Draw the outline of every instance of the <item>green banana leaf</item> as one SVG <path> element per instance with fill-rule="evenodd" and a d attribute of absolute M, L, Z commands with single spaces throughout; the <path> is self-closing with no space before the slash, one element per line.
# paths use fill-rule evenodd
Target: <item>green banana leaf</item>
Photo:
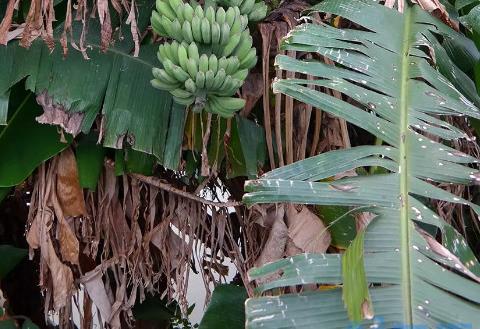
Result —
<path fill-rule="evenodd" d="M 83 188 L 87 188 L 91 190 L 95 190 L 105 161 L 106 149 L 97 144 L 98 138 L 98 134 L 91 132 L 89 134 L 79 139 L 75 152 L 80 186 Z"/>
<path fill-rule="evenodd" d="M 245 288 L 231 284 L 224 284 L 216 287 L 212 295 L 211 300 L 199 325 L 199 329 L 222 329 L 226 328 L 233 329 L 243 329 L 245 321 L 244 303 L 248 296 Z"/>
<path fill-rule="evenodd" d="M 82 53 L 70 47 L 69 54 L 65 58 L 59 42 L 63 29 L 62 24 L 54 31 L 56 46 L 52 53 L 41 39 L 35 43 L 28 50 L 19 46 L 17 42 L 11 42 L 5 47 L 0 47 L 0 111 L 0 124 L 6 124 L 9 91 L 12 86 L 26 77 L 26 88 L 38 94 L 45 92 L 54 103 L 62 106 L 64 111 L 72 118 L 76 115 L 81 121 L 79 129 L 67 125 L 67 130 L 88 133 L 95 119 L 100 112 L 104 117 L 103 125 L 104 129 L 103 142 L 104 146 L 119 149 L 128 143 L 134 150 L 155 155 L 160 164 L 172 169 L 177 169 L 180 159 L 182 134 L 185 120 L 185 108 L 174 104 L 169 93 L 156 90 L 150 84 L 152 67 L 159 66 L 156 57 L 156 45 L 141 45 L 139 58 L 132 55 L 134 43 L 128 29 L 123 27 L 115 32 L 116 42 L 103 54 L 100 45 L 100 25 L 97 18 L 90 18 L 88 22 L 87 49 L 88 60 L 84 59 Z M 136 1 L 138 11 L 137 22 L 139 31 L 144 31 L 148 27 L 151 11 L 155 1 L 151 0 Z M 78 43 L 82 27 L 80 22 L 73 22 L 73 39 Z"/>
<path fill-rule="evenodd" d="M 480 1 L 476 0 L 454 0 L 454 6 L 457 11 L 459 11 L 462 16 L 458 17 L 458 20 L 466 27 L 478 33 L 480 32 Z"/>
<path fill-rule="evenodd" d="M 39 124 L 34 119 L 42 113 L 41 107 L 35 102 L 33 94 L 27 93 L 20 105 L 16 108 L 14 113 L 8 122 L 8 125 L 0 129 L 0 150 L 2 162 L 0 160 L 0 188 L 5 188 L 0 194 L 7 193 L 10 189 L 9 187 L 17 185 L 24 181 L 34 170 L 38 166 L 43 162 L 59 153 L 69 146 L 72 140 L 71 136 L 64 134 L 65 141 L 61 141 L 61 137 L 56 127 Z"/>
<path fill-rule="evenodd" d="M 342 17 L 362 28 L 336 28 L 323 24 L 303 24 L 290 32 L 284 43 L 284 49 L 321 54 L 335 62 L 335 67 L 316 60 L 299 60 L 284 56 L 277 56 L 276 63 L 281 69 L 299 73 L 296 78 L 274 82 L 274 90 L 344 119 L 384 141 L 386 145 L 362 146 L 329 152 L 270 172 L 258 179 L 246 182 L 244 201 L 249 204 L 287 202 L 351 207 L 353 212 L 369 212 L 375 216 L 364 232 L 358 235 L 344 254 L 303 254 L 250 270 L 249 276 L 252 280 L 269 278 L 275 273 L 279 278 L 260 285 L 258 292 L 284 287 L 316 284 L 337 286 L 339 288 L 254 298 L 246 302 L 247 328 L 441 328 L 480 328 L 480 266 L 464 238 L 420 200 L 436 199 L 471 207 L 478 215 L 480 207 L 439 187 L 434 183 L 478 184 L 480 173 L 475 167 L 478 160 L 449 146 L 453 140 L 468 137 L 465 133 L 445 121 L 445 116 L 480 118 L 480 101 L 472 81 L 451 60 L 441 42 L 457 39 L 457 45 L 463 44 L 465 36 L 454 31 L 415 5 L 407 5 L 403 14 L 369 0 L 326 0 L 313 7 L 312 11 Z M 321 180 L 352 169 L 369 166 L 384 167 L 388 173 L 345 178 L 327 182 Z M 333 89 L 348 97 L 340 99 L 323 92 L 324 88 Z M 426 227 L 441 235 L 443 246 L 427 233 Z M 306 79 L 306 73 L 316 77 L 314 82 Z"/>

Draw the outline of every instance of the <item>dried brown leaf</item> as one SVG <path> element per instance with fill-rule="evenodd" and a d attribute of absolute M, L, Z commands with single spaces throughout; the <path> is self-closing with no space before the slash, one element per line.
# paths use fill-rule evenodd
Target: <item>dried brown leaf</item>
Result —
<path fill-rule="evenodd" d="M 84 113 L 67 113 L 65 108 L 61 105 L 54 103 L 53 97 L 49 97 L 48 93 L 45 91 L 38 95 L 36 99 L 38 104 L 42 106 L 44 113 L 40 116 L 36 118 L 36 121 L 42 124 L 58 125 L 64 129 L 64 131 L 74 136 L 78 135 L 81 131 L 81 126 L 84 117 Z"/>
<path fill-rule="evenodd" d="M 5 14 L 4 18 L 0 24 L 0 44 L 2 45 L 6 45 L 9 40 L 8 37 L 8 33 L 10 29 L 16 1 L 14 0 L 9 0 Z"/>
<path fill-rule="evenodd" d="M 246 100 L 246 104 L 244 108 L 241 112 L 241 116 L 247 117 L 251 112 L 258 101 L 264 94 L 264 86 L 259 84 L 259 81 L 262 81 L 262 74 L 255 72 L 250 72 L 245 81 L 244 85 L 242 86 L 241 93 L 242 98 Z M 266 93 L 268 96 L 269 90 Z"/>
<path fill-rule="evenodd" d="M 331 242 L 331 237 L 329 232 L 323 223 L 322 220 L 306 207 L 302 206 L 301 210 L 297 211 L 293 205 L 289 205 L 287 211 L 288 235 L 297 248 L 303 252 L 312 253 L 325 253 Z"/>
<path fill-rule="evenodd" d="M 75 156 L 70 148 L 62 152 L 58 158 L 56 184 L 56 190 L 57 196 L 64 218 L 84 216 L 86 215 L 86 207 L 82 189 L 80 186 L 78 175 L 78 171 Z"/>
<path fill-rule="evenodd" d="M 265 264 L 282 258 L 283 257 L 288 237 L 288 229 L 284 221 L 284 216 L 285 212 L 284 205 L 281 205 L 274 209 L 272 215 L 270 216 L 274 217 L 274 221 L 266 243 L 260 255 L 255 262 L 255 267 L 260 267 Z"/>
<path fill-rule="evenodd" d="M 41 248 L 41 256 L 48 267 L 50 275 L 52 276 L 53 292 L 53 299 L 55 307 L 57 310 L 69 303 L 69 299 L 73 288 L 73 276 L 70 268 L 62 263 L 57 256 L 48 232 L 46 224 L 52 219 L 47 215 L 42 218 L 39 215 L 35 220 L 27 236 L 27 241 L 30 247 L 34 249 Z"/>
<path fill-rule="evenodd" d="M 60 252 L 62 256 L 62 260 L 70 262 L 72 264 L 79 264 L 79 242 L 75 234 L 70 226 L 66 220 L 62 219 L 63 220 L 59 220 L 58 231 L 58 240 L 60 247 Z"/>
<path fill-rule="evenodd" d="M 102 269 L 103 265 L 99 265 L 93 270 L 86 273 L 81 277 L 79 281 L 84 285 L 87 292 L 89 296 L 93 302 L 100 312 L 101 315 L 104 320 L 111 318 L 112 309 L 112 305 L 105 288 L 105 285 L 102 279 Z"/>
<path fill-rule="evenodd" d="M 20 42 L 20 46 L 28 48 L 34 40 L 42 34 L 43 28 L 42 4 L 42 0 L 32 0 L 30 6 L 29 11 L 25 20 L 25 27 L 22 38 Z"/>

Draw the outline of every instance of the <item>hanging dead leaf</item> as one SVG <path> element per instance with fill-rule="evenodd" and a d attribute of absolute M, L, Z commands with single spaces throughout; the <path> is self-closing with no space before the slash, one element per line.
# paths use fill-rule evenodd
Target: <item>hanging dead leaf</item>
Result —
<path fill-rule="evenodd" d="M 14 0 L 9 0 L 5 14 L 4 18 L 3 19 L 0 24 L 0 44 L 2 45 L 6 45 L 8 41 L 8 34 L 12 21 L 16 1 Z"/>
<path fill-rule="evenodd" d="M 47 233 L 47 238 L 43 241 L 41 249 L 42 249 L 42 254 L 48 265 L 51 274 L 53 287 L 53 297 L 55 308 L 57 310 L 69 304 L 73 288 L 73 275 L 69 267 L 62 263 L 57 256 L 51 240 L 50 239 Z"/>
<path fill-rule="evenodd" d="M 75 157 L 71 149 L 68 149 L 61 153 L 58 159 L 56 186 L 56 193 L 65 218 L 72 217 L 86 216 L 86 210 L 83 192 L 79 184 L 78 171 Z"/>
<path fill-rule="evenodd" d="M 58 240 L 60 247 L 60 252 L 62 256 L 62 260 L 69 262 L 72 264 L 79 264 L 79 242 L 75 234 L 72 229 L 68 223 L 65 219 L 59 219 L 58 232 Z"/>
<path fill-rule="evenodd" d="M 109 299 L 106 291 L 105 286 L 102 280 L 102 269 L 103 265 L 99 265 L 93 270 L 86 273 L 81 277 L 79 281 L 84 285 L 87 292 L 90 298 L 98 309 L 103 319 L 108 319 L 111 317 L 112 307 L 110 299 Z"/>

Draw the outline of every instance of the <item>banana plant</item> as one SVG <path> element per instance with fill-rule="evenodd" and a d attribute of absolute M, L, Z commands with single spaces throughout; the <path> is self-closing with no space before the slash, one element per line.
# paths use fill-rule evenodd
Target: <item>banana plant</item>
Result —
<path fill-rule="evenodd" d="M 280 69 L 295 72 L 297 78 L 276 81 L 273 85 L 274 92 L 283 94 L 339 117 L 377 137 L 383 145 L 367 145 L 329 152 L 273 171 L 246 183 L 244 200 L 247 204 L 287 202 L 351 207 L 350 213 L 369 212 L 374 217 L 365 230 L 359 232 L 345 254 L 301 254 L 249 271 L 250 278 L 257 281 L 259 294 L 273 289 L 304 286 L 301 293 L 265 296 L 249 299 L 246 304 L 247 328 L 476 328 L 480 328 L 480 265 L 465 240 L 432 209 L 428 200 L 436 199 L 466 206 L 478 214 L 480 207 L 439 187 L 438 183 L 471 185 L 479 182 L 478 160 L 451 147 L 453 141 L 468 137 L 466 133 L 446 121 L 447 116 L 480 118 L 480 101 L 472 81 L 451 60 L 442 45 L 445 41 L 454 40 L 458 46 L 471 44 L 465 36 L 453 30 L 415 5 L 408 4 L 403 14 L 369 0 L 325 0 L 310 9 L 343 24 L 338 28 L 325 23 L 306 23 L 291 31 L 284 41 L 284 49 L 310 53 L 314 59 L 299 60 L 282 55 L 277 56 L 276 64 Z M 385 168 L 388 172 L 333 180 L 328 179 L 346 171 L 369 166 Z M 324 90 L 334 90 L 342 94 L 342 98 L 332 96 Z M 319 56 L 330 59 L 335 65 L 318 60 Z M 312 290 L 312 284 L 324 287 Z M 314 76 L 314 80 L 307 79 L 306 74 Z"/>

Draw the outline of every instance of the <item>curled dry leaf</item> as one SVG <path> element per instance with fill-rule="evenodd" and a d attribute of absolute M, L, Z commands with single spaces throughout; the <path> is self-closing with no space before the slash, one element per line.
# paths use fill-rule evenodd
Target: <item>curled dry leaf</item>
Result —
<path fill-rule="evenodd" d="M 296 247 L 300 252 L 313 253 L 325 253 L 331 242 L 331 236 L 321 219 L 306 207 L 304 205 L 299 212 L 293 205 L 289 205 L 287 211 L 288 236 Z M 291 253 L 287 256 L 293 256 Z"/>
<path fill-rule="evenodd" d="M 50 212 L 42 212 L 38 211 L 27 235 L 27 241 L 31 249 L 36 249 L 40 248 L 41 254 L 41 261 L 45 263 L 47 266 L 52 279 L 53 289 L 53 300 L 56 311 L 69 304 L 73 288 L 73 275 L 69 267 L 62 263 L 58 257 L 52 243 L 49 231 L 53 220 L 53 214 Z"/>
<path fill-rule="evenodd" d="M 86 207 L 82 189 L 79 182 L 78 171 L 75 156 L 72 150 L 68 148 L 59 155 L 57 165 L 56 192 L 64 218 L 84 216 L 86 215 Z"/>

